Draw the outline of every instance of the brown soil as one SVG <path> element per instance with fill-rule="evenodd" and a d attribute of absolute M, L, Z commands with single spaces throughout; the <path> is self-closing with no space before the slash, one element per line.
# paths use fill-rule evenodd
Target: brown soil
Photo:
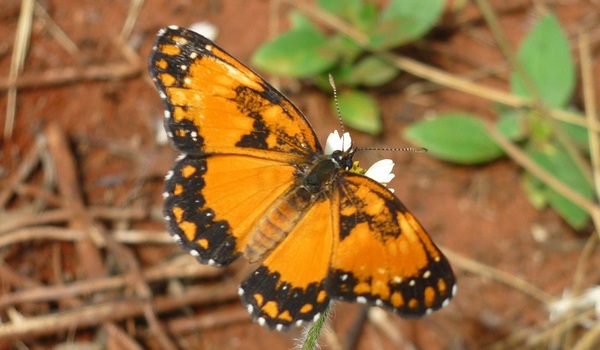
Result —
<path fill-rule="evenodd" d="M 177 154 L 158 137 L 163 114 L 161 102 L 148 76 L 145 64 L 158 28 L 173 24 L 184 26 L 207 20 L 219 28 L 218 44 L 245 63 L 257 47 L 266 40 L 276 17 L 285 26 L 289 5 L 272 11 L 273 1 L 236 1 L 176 1 L 152 0 L 144 2 L 124 45 L 117 40 L 131 9 L 129 2 L 44 0 L 38 2 L 78 49 L 72 53 L 52 31 L 52 25 L 36 11 L 28 54 L 17 82 L 16 117 L 12 136 L 1 141 L 0 170 L 0 349 L 36 349 L 97 344 L 112 349 L 135 348 L 230 349 L 281 349 L 294 347 L 301 330 L 279 333 L 254 325 L 238 300 L 236 285 L 250 269 L 244 260 L 224 269 L 204 267 L 185 255 L 169 240 L 161 218 L 162 180 Z M 560 320 L 551 319 L 545 302 L 562 298 L 580 277 L 579 289 L 593 287 L 599 278 L 595 251 L 576 269 L 590 231 L 575 233 L 551 210 L 538 211 L 530 205 L 519 185 L 521 169 L 508 159 L 481 166 L 458 166 L 438 161 L 426 154 L 373 152 L 363 155 L 363 164 L 385 156 L 394 158 L 396 177 L 390 185 L 448 254 L 458 277 L 458 294 L 447 308 L 421 319 L 403 319 L 386 313 L 383 322 L 357 304 L 338 304 L 331 320 L 334 333 L 323 337 L 323 348 L 336 349 L 336 343 L 359 349 L 420 349 L 539 348 L 568 348 L 582 338 L 586 328 L 594 325 L 594 316 L 563 333 L 545 332 Z M 466 111 L 493 119 L 493 103 L 404 74 L 394 83 L 374 91 L 382 107 L 386 133 L 379 138 L 352 132 L 356 145 L 405 147 L 401 134 L 405 126 L 435 112 Z M 491 67 L 505 67 L 505 61 L 476 6 L 471 4 L 455 14 L 449 6 L 442 22 L 431 35 L 405 51 L 409 56 L 455 74 L 465 74 Z M 590 32 L 596 77 L 600 76 L 598 4 L 592 1 L 543 1 L 558 16 L 577 53 L 577 32 Z M 328 109 L 329 97 L 307 86 L 292 89 L 291 83 L 280 86 L 308 117 L 322 141 L 338 122 Z M 4 116 L 9 100 L 7 85 L 21 1 L 5 0 L 0 4 L 0 73 L 2 84 L 0 108 Z M 531 2 L 515 0 L 490 1 L 512 46 L 516 48 L 540 12 Z M 477 82 L 507 91 L 508 68 L 503 68 Z M 525 281 L 541 291 L 528 293 L 526 287 L 500 281 L 505 277 Z M 573 104 L 583 106 L 582 95 L 577 95 Z"/>

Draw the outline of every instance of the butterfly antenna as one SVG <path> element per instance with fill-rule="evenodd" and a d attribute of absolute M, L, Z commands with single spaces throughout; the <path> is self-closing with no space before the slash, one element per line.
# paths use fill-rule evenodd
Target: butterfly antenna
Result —
<path fill-rule="evenodd" d="M 342 139 L 344 136 L 345 132 L 340 109 L 338 99 L 337 91 L 335 83 L 332 75 L 330 74 L 328 75 L 329 79 L 329 82 L 332 88 L 333 92 L 335 105 L 338 116 L 340 126 L 342 134 Z"/>
<path fill-rule="evenodd" d="M 357 151 L 394 151 L 407 152 L 424 153 L 428 152 L 427 148 L 421 147 L 414 147 L 394 148 L 380 148 L 372 147 L 362 148 L 362 147 L 357 149 Z"/>

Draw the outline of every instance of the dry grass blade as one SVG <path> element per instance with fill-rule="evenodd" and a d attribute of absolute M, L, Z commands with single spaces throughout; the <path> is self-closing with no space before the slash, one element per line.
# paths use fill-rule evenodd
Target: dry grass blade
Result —
<path fill-rule="evenodd" d="M 68 53 L 72 54 L 76 54 L 79 50 L 77 46 L 65 33 L 52 19 L 48 14 L 44 8 L 36 1 L 35 4 L 35 15 L 45 23 L 48 29 L 51 34 L 55 39 Z"/>
<path fill-rule="evenodd" d="M 14 120 L 16 112 L 17 94 L 17 89 L 13 84 L 20 72 L 22 71 L 29 43 L 33 19 L 34 7 L 35 0 L 22 0 L 17 32 L 15 38 L 15 42 L 8 79 L 8 97 L 5 124 L 4 133 L 4 138 L 8 139 L 12 136 L 12 132 L 14 127 Z"/>
<path fill-rule="evenodd" d="M 122 41 L 126 41 L 130 36 L 134 26 L 137 21 L 140 12 L 144 4 L 144 0 L 131 0 L 128 13 L 122 29 L 119 37 Z"/>
<path fill-rule="evenodd" d="M 524 280 L 518 278 L 508 273 L 498 270 L 462 256 L 444 247 L 440 247 L 453 265 L 458 266 L 461 270 L 469 271 L 478 275 L 483 276 L 510 286 L 518 290 L 542 303 L 547 307 L 551 303 L 554 298 L 552 295 L 532 285 Z"/>
<path fill-rule="evenodd" d="M 584 32 L 580 34 L 579 40 L 583 93 L 587 122 L 590 127 L 588 130 L 590 151 L 593 175 L 596 192 L 596 196 L 600 199 L 600 146 L 599 133 L 596 131 L 600 124 L 595 96 L 596 88 L 595 83 L 598 79 L 594 79 L 592 54 L 590 47 L 590 39 L 588 33 Z M 597 231 L 600 231 L 600 227 L 596 225 Z"/>

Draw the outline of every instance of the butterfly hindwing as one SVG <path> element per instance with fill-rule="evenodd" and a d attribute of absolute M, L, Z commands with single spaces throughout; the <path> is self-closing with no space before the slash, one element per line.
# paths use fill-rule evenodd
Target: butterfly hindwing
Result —
<path fill-rule="evenodd" d="M 234 155 L 219 155 L 199 156 L 187 155 L 177 161 L 166 181 L 164 210 L 170 232 L 189 252 L 205 264 L 226 265 L 243 253 L 253 228 L 271 205 L 295 184 L 295 168 L 272 160 Z"/>
<path fill-rule="evenodd" d="M 306 161 L 313 153 L 322 151 L 312 127 L 299 110 L 285 97 L 256 74 L 209 40 L 192 31 L 177 27 L 168 27 L 160 31 L 150 58 L 150 73 L 165 104 L 165 127 L 175 146 L 184 153 L 197 155 L 211 153 L 239 154 L 279 160 L 290 163 Z"/>
<path fill-rule="evenodd" d="M 334 235 L 333 252 L 326 289 L 332 298 L 374 304 L 406 316 L 419 316 L 440 308 L 453 296 L 455 280 L 449 263 L 418 222 L 397 198 L 384 186 L 369 178 L 358 174 L 346 173 L 339 178 L 333 201 L 340 207 L 333 210 L 338 229 Z"/>
<path fill-rule="evenodd" d="M 298 325 L 304 322 L 312 322 L 323 312 L 329 303 L 327 293 L 324 289 L 324 285 L 328 272 L 329 260 L 332 252 L 333 226 L 331 219 L 331 203 L 327 198 L 314 203 L 304 217 L 299 221 L 294 229 L 271 253 L 264 261 L 261 266 L 244 281 L 240 288 L 240 295 L 255 320 L 262 324 L 271 328 L 282 329 L 294 324 Z"/>

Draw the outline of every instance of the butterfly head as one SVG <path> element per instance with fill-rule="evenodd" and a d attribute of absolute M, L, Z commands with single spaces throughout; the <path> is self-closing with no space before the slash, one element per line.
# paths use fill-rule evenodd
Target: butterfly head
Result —
<path fill-rule="evenodd" d="M 396 175 L 392 173 L 394 162 L 390 159 L 382 159 L 373 164 L 370 168 L 366 170 L 360 167 L 358 161 L 354 161 L 353 158 L 358 149 L 352 145 L 350 134 L 346 132 L 341 135 L 336 130 L 328 136 L 325 148 L 325 154 L 329 156 L 338 169 L 364 175 L 386 186 Z"/>

